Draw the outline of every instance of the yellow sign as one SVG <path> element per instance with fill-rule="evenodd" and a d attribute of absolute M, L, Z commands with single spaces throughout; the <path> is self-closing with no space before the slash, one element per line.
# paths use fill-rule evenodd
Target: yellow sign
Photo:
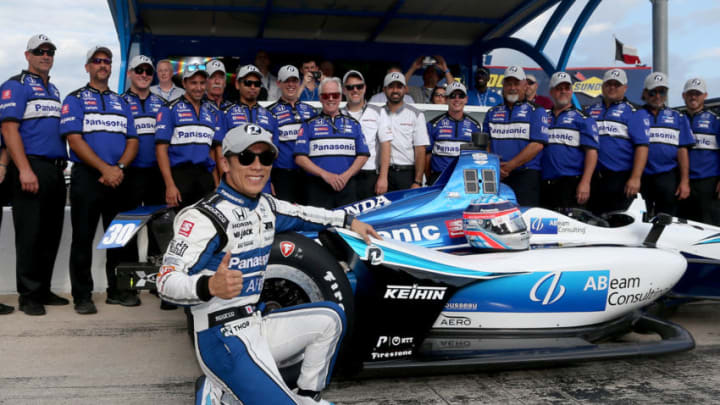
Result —
<path fill-rule="evenodd" d="M 581 93 L 587 95 L 592 98 L 598 97 L 601 93 L 602 83 L 602 79 L 595 77 L 591 77 L 581 82 L 577 82 L 573 84 L 573 91 L 576 93 Z"/>

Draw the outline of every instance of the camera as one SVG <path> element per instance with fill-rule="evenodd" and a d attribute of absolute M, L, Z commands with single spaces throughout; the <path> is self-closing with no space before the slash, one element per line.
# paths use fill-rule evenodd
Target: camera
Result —
<path fill-rule="evenodd" d="M 433 65 L 437 63 L 437 61 L 434 57 L 430 56 L 425 56 L 423 59 L 422 63 L 424 67 L 432 66 Z"/>
<path fill-rule="evenodd" d="M 315 71 L 311 72 L 313 77 L 316 81 L 319 81 L 322 75 L 322 72 L 320 71 Z"/>

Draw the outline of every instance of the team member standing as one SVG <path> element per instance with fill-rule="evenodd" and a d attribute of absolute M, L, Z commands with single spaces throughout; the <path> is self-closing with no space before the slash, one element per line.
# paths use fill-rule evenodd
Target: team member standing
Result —
<path fill-rule="evenodd" d="M 541 173 L 541 153 L 548 137 L 548 119 L 546 110 L 524 100 L 526 88 L 526 78 L 523 68 L 516 66 L 510 66 L 504 71 L 503 88 L 503 95 L 504 103 L 490 109 L 486 114 L 482 129 L 490 135 L 490 150 L 501 157 L 501 177 L 515 192 L 519 205 L 528 206 L 534 206 L 539 205 Z"/>
<path fill-rule="evenodd" d="M 689 151 L 690 169 L 690 196 L 681 207 L 681 216 L 709 224 L 720 225 L 720 116 L 705 107 L 704 102 L 708 95 L 705 81 L 700 78 L 694 78 L 687 81 L 684 86 L 683 95 L 692 132 L 695 138 L 695 146 Z"/>
<path fill-rule="evenodd" d="M 260 192 L 268 180 L 273 159 L 277 154 L 271 134 L 254 124 L 245 124 L 229 131 L 223 141 L 221 164 L 225 175 L 215 194 L 179 214 L 175 221 L 175 236 L 170 246 L 185 246 L 180 254 L 171 248 L 166 253 L 158 280 L 159 292 L 164 299 L 191 307 L 194 323 L 197 360 L 212 386 L 230 392 L 234 398 L 247 405 L 272 404 L 329 404 L 318 397 L 329 381 L 345 328 L 345 312 L 335 303 L 319 302 L 281 309 L 266 316 L 255 308 L 262 291 L 262 281 L 275 233 L 296 230 L 319 230 L 329 226 L 349 228 L 358 233 L 369 243 L 369 236 L 379 237 L 372 227 L 353 218 L 341 210 L 331 211 L 289 203 Z M 291 391 L 284 383 L 276 364 L 299 354 L 303 354 L 303 363 L 297 381 L 298 392 Z"/>
<path fill-rule="evenodd" d="M 648 151 L 648 135 L 650 119 L 643 119 L 632 104 L 625 97 L 627 86 L 627 75 L 622 69 L 612 69 L 605 72 L 602 85 L 602 101 L 588 107 L 585 112 L 597 122 L 599 137 L 599 145 L 597 169 L 591 185 L 594 192 L 589 204 L 592 211 L 597 214 L 626 209 L 640 190 L 642 174 L 646 164 Z"/>
<path fill-rule="evenodd" d="M 0 119 L 5 146 L 13 163 L 0 168 L 4 172 L 8 169 L 6 177 L 13 184 L 11 195 L 13 219 L 15 228 L 16 278 L 20 309 L 29 315 L 45 315 L 44 305 L 67 305 L 69 301 L 50 292 L 53 270 L 62 232 L 66 194 L 63 172 L 67 157 L 66 148 L 59 131 L 60 110 L 61 106 L 58 89 L 49 81 L 49 73 L 53 65 L 56 47 L 47 36 L 40 34 L 30 38 L 26 48 L 25 57 L 28 63 L 28 69 L 6 81 L 0 88 Z"/>
<path fill-rule="evenodd" d="M 272 182 L 276 197 L 286 201 L 302 203 L 304 198 L 304 187 L 303 183 L 304 177 L 295 162 L 294 157 L 295 142 L 303 122 L 317 115 L 315 110 L 311 105 L 298 101 L 299 95 L 300 76 L 297 67 L 286 65 L 279 69 L 278 74 L 277 85 L 281 93 L 280 99 L 267 108 L 273 114 L 276 124 L 276 129 L 273 133 L 273 143 L 277 146 L 279 153 L 271 172 Z"/>
<path fill-rule="evenodd" d="M 526 77 L 527 85 L 526 94 L 525 92 L 526 101 L 533 103 L 542 107 L 548 110 L 552 109 L 553 103 L 551 99 L 547 97 L 537 94 L 539 84 L 536 77 L 529 73 Z"/>
<path fill-rule="evenodd" d="M 383 177 L 384 169 L 381 162 L 380 173 L 377 181 L 388 184 L 388 191 L 393 191 L 421 187 L 426 163 L 426 148 L 430 144 L 424 114 L 412 105 L 405 105 L 403 99 L 406 89 L 405 77 L 400 73 L 393 72 L 387 74 L 384 79 L 384 86 L 387 102 L 381 113 L 379 128 L 379 137 L 386 139 L 392 139 L 391 144 L 390 163 L 387 178 Z"/>
<path fill-rule="evenodd" d="M 357 201 L 387 192 L 387 172 L 389 168 L 391 143 L 392 138 L 390 134 L 386 132 L 379 136 L 378 127 L 382 108 L 374 105 L 368 104 L 365 100 L 366 85 L 362 74 L 355 70 L 350 70 L 343 76 L 344 93 L 347 100 L 346 107 L 341 112 L 352 117 L 360 122 L 366 144 L 370 154 L 367 161 L 355 177 L 357 189 Z M 378 176 L 378 166 L 382 172 L 382 176 Z M 385 180 L 379 182 L 379 177 Z"/>
<path fill-rule="evenodd" d="M 157 116 L 155 140 L 156 156 L 165 186 L 165 201 L 169 206 L 181 208 L 194 203 L 213 190 L 214 180 L 211 171 L 215 168 L 214 154 L 210 151 L 221 144 L 224 128 L 221 117 L 217 113 L 217 107 L 203 100 L 206 88 L 207 72 L 198 65 L 187 65 L 183 74 L 183 82 L 186 92 L 183 96 L 166 107 L 161 108 Z"/>
<path fill-rule="evenodd" d="M 295 161 L 307 174 L 305 201 L 310 205 L 333 208 L 355 202 L 357 193 L 354 177 L 367 160 L 369 153 L 360 124 L 355 119 L 340 112 L 341 86 L 340 79 L 334 77 L 325 79 L 319 84 L 319 91 L 322 107 L 322 111 L 318 116 L 307 121 L 303 124 L 295 145 Z"/>
<path fill-rule="evenodd" d="M 224 94 L 227 81 L 225 65 L 220 60 L 214 59 L 207 62 L 205 66 L 205 69 L 208 75 L 208 78 L 206 82 L 206 94 L 204 100 L 210 101 L 219 111 L 223 111 L 232 106 L 234 104 L 228 100 L 224 99 Z"/>
<path fill-rule="evenodd" d="M 463 112 L 468 99 L 467 91 L 464 85 L 458 82 L 452 82 L 447 88 L 448 99 L 447 97 L 448 112 L 437 117 L 428 123 L 428 132 L 430 139 L 430 144 L 427 149 L 427 162 L 428 184 L 433 184 L 449 164 L 460 155 L 460 148 L 462 144 L 472 143 L 472 132 L 481 132 L 481 124 Z"/>
<path fill-rule="evenodd" d="M 173 83 L 172 78 L 174 73 L 172 64 L 169 60 L 165 59 L 159 61 L 157 64 L 157 75 L 159 83 L 156 85 L 151 87 L 150 91 L 164 99 L 168 103 L 176 100 L 182 96 L 185 92 L 182 88 L 178 87 Z"/>
<path fill-rule="evenodd" d="M 71 151 L 69 156 L 73 162 L 70 197 L 71 201 L 72 239 L 70 258 L 70 272 L 75 311 L 81 314 L 89 314 L 97 312 L 91 298 L 93 287 L 91 268 L 93 248 L 92 244 L 100 215 L 105 230 L 117 213 L 132 208 L 125 180 L 125 171 L 138 153 L 138 141 L 132 113 L 128 105 L 122 97 L 108 89 L 108 83 L 111 73 L 112 53 L 107 47 L 95 46 L 87 54 L 85 69 L 89 74 L 90 80 L 88 85 L 75 91 L 64 99 L 59 133 L 67 139 Z M 125 258 L 123 250 L 111 249 L 107 251 L 106 272 L 108 286 L 106 303 L 133 306 L 140 304 L 137 297 L 118 291 L 116 287 L 115 267 Z"/>
<path fill-rule="evenodd" d="M 667 77 L 664 73 L 654 72 L 647 76 L 644 83 L 643 98 L 647 103 L 638 113 L 642 119 L 650 121 L 649 136 L 649 146 L 647 163 L 643 174 L 641 192 L 647 204 L 647 211 L 651 216 L 662 212 L 673 215 L 677 213 L 678 201 L 686 199 L 690 195 L 689 174 L 689 158 L 688 151 L 695 143 L 687 118 L 682 114 L 665 106 L 669 85 Z"/>
<path fill-rule="evenodd" d="M 484 67 L 479 67 L 476 72 L 475 77 L 475 89 L 470 90 L 468 94 L 468 105 L 486 106 L 490 106 L 490 107 L 498 105 L 502 103 L 502 97 L 494 91 L 488 88 L 488 81 L 490 77 L 490 73 L 488 69 Z"/>
<path fill-rule="evenodd" d="M 550 209 L 574 207 L 583 207 L 590 197 L 592 177 L 597 163 L 597 151 L 599 144 L 597 126 L 594 120 L 572 106 L 572 80 L 566 72 L 555 72 L 550 79 L 550 92 L 553 102 L 553 107 L 549 116 L 549 124 L 548 143 L 543 151 L 542 164 L 541 206 Z"/>

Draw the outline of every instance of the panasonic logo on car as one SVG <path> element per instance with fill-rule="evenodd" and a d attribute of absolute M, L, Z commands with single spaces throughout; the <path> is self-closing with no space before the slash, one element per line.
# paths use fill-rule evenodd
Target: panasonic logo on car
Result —
<path fill-rule="evenodd" d="M 421 241 L 426 240 L 430 241 L 439 239 L 441 235 L 439 226 L 432 225 L 420 226 L 416 224 L 410 224 L 409 228 L 400 228 L 388 230 L 379 230 L 378 233 L 384 238 L 389 238 L 401 241 L 408 242 Z"/>
<path fill-rule="evenodd" d="M 383 298 L 386 299 L 413 300 L 441 300 L 444 298 L 447 287 L 433 287 L 419 286 L 416 284 L 411 286 L 393 285 L 388 285 Z"/>

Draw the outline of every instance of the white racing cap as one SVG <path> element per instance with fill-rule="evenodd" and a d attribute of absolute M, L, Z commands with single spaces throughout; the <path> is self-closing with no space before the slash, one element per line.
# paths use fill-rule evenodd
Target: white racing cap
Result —
<path fill-rule="evenodd" d="M 290 65 L 286 65 L 281 67 L 278 71 L 278 81 L 283 82 L 287 81 L 290 78 L 297 78 L 299 81 L 300 77 L 299 70 L 294 66 Z"/>
<path fill-rule="evenodd" d="M 99 45 L 96 45 L 89 50 L 86 55 L 86 63 L 90 61 L 94 56 L 95 54 L 99 52 L 103 52 L 107 54 L 111 60 L 113 58 L 111 50 L 107 47 Z"/>
<path fill-rule="evenodd" d="M 244 151 L 252 145 L 258 143 L 263 143 L 268 144 L 277 157 L 279 151 L 272 141 L 272 134 L 266 130 L 255 124 L 251 123 L 246 123 L 229 130 L 226 134 L 222 142 L 222 154 L 225 155 L 229 153 L 240 153 Z"/>
<path fill-rule="evenodd" d="M 365 82 L 364 77 L 361 72 L 360 72 L 356 70 L 350 70 L 344 74 L 342 81 L 343 84 L 347 82 L 348 78 L 353 76 L 359 78 L 363 83 Z"/>
<path fill-rule="evenodd" d="M 244 78 L 250 74 L 254 74 L 256 75 L 262 80 L 264 77 L 260 71 L 257 67 L 251 64 L 249 64 L 240 67 L 237 72 L 237 75 L 236 80 L 240 80 Z"/>
<path fill-rule="evenodd" d="M 551 77 L 549 86 L 551 89 L 556 87 L 557 86 L 562 83 L 566 83 L 570 84 L 572 89 L 572 82 L 571 78 L 569 74 L 561 71 L 562 72 L 555 72 Z"/>
<path fill-rule="evenodd" d="M 617 81 L 622 85 L 627 85 L 628 81 L 626 72 L 621 69 L 614 68 L 609 70 L 604 73 L 603 78 L 603 83 L 613 80 Z"/>
<path fill-rule="evenodd" d="M 398 82 L 405 86 L 406 84 L 406 80 L 404 74 L 403 74 L 399 72 L 391 72 L 386 75 L 384 79 L 384 87 L 388 87 L 391 83 Z"/>
<path fill-rule="evenodd" d="M 224 75 L 226 74 L 226 70 L 224 64 L 220 60 L 214 59 L 209 61 L 205 64 L 205 69 L 208 75 L 208 77 L 212 76 L 215 72 L 221 71 Z"/>
<path fill-rule="evenodd" d="M 644 89 L 648 90 L 652 90 L 658 87 L 664 87 L 669 88 L 669 82 L 667 77 L 668 76 L 661 72 L 653 72 L 646 77 L 644 83 Z"/>
<path fill-rule="evenodd" d="M 46 35 L 42 34 L 33 35 L 29 40 L 27 44 L 26 50 L 31 51 L 35 49 L 44 44 L 50 45 L 53 50 L 57 49 L 55 45 Z"/>
<path fill-rule="evenodd" d="M 461 83 L 457 81 L 454 81 L 447 85 L 446 90 L 446 95 L 450 96 L 453 92 L 458 91 L 462 92 L 464 96 L 467 96 L 467 91 L 465 86 Z"/>
<path fill-rule="evenodd" d="M 684 86 L 683 90 L 683 94 L 693 90 L 698 91 L 703 94 L 707 93 L 707 88 L 706 84 L 704 80 L 700 78 L 692 78 L 687 81 Z"/>
<path fill-rule="evenodd" d="M 513 65 L 506 68 L 504 72 L 504 78 L 511 77 L 515 78 L 518 80 L 526 80 L 526 76 L 524 71 L 522 67 L 517 66 Z"/>
<path fill-rule="evenodd" d="M 148 57 L 144 55 L 135 55 L 131 60 L 127 68 L 131 70 L 143 64 L 147 64 L 154 68 L 154 66 L 151 59 Z"/>

